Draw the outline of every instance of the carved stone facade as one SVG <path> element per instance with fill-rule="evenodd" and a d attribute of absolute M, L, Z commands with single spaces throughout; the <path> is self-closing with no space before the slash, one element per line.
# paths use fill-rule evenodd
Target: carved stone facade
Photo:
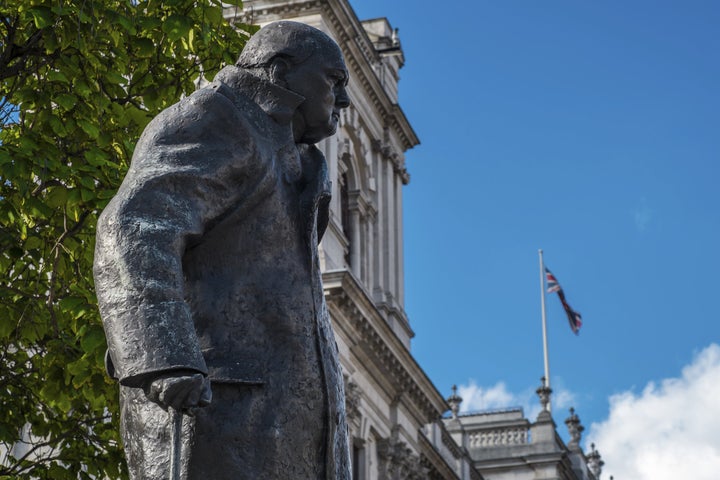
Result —
<path fill-rule="evenodd" d="M 602 462 L 599 454 L 592 445 L 592 451 L 585 456 L 579 445 L 584 428 L 579 417 L 571 407 L 569 417 L 565 420 L 571 440 L 566 446 L 556 430 L 556 425 L 549 410 L 551 389 L 543 386 L 537 390 L 543 408 L 534 423 L 526 419 L 521 408 L 459 415 L 445 419 L 445 425 L 455 442 L 463 447 L 473 460 L 474 467 L 488 480 L 599 480 Z M 450 398 L 458 403 L 463 400 L 454 393 Z"/>

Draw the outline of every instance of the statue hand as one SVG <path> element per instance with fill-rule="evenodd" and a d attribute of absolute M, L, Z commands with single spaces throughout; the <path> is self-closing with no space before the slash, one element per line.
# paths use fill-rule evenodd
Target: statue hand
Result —
<path fill-rule="evenodd" d="M 209 405 L 212 398 L 212 394 L 210 386 L 210 380 L 200 373 L 176 372 L 164 375 L 152 381 L 144 390 L 148 399 L 156 403 L 164 409 L 171 407 L 176 410 L 185 410 L 196 407 L 203 407 Z"/>

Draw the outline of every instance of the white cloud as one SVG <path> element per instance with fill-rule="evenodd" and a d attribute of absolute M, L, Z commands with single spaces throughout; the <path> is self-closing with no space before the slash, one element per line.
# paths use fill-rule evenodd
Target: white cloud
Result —
<path fill-rule="evenodd" d="M 518 407 L 522 407 L 527 418 L 533 422 L 540 412 L 540 404 L 534 389 L 530 388 L 518 393 L 508 391 L 506 384 L 501 381 L 490 387 L 478 386 L 475 380 L 471 378 L 467 385 L 458 385 L 458 393 L 463 399 L 460 409 L 461 413 Z M 562 387 L 562 380 L 554 379 L 560 386 L 553 386 L 552 404 L 554 412 L 561 412 L 573 405 L 575 398 L 573 393 Z"/>
<path fill-rule="evenodd" d="M 586 444 L 595 443 L 605 462 L 603 477 L 608 479 L 611 474 L 618 479 L 649 480 L 691 479 L 696 480 L 717 480 L 720 469 L 720 345 L 712 344 L 697 355 L 691 364 L 683 369 L 681 377 L 663 380 L 659 385 L 650 382 L 640 394 L 626 392 L 610 397 L 610 414 L 606 421 L 592 425 Z"/>
<path fill-rule="evenodd" d="M 458 388 L 458 393 L 463 400 L 460 410 L 464 412 L 468 411 L 483 410 L 512 407 L 520 405 L 515 401 L 515 395 L 507 391 L 507 388 L 504 382 L 499 382 L 495 385 L 491 387 L 484 387 L 478 386 L 474 380 L 470 380 L 469 385 L 460 385 Z"/>

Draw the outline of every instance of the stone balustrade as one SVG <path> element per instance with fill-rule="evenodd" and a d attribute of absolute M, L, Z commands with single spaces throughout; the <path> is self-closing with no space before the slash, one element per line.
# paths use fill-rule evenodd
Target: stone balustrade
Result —
<path fill-rule="evenodd" d="M 468 447 L 473 448 L 503 446 L 525 445 L 529 443 L 529 439 L 528 428 L 515 426 L 509 426 L 471 432 L 468 433 Z"/>

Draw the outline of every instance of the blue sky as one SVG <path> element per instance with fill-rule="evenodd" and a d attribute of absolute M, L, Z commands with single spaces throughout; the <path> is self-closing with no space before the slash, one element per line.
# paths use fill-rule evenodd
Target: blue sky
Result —
<path fill-rule="evenodd" d="M 557 391 L 554 417 L 564 435 L 568 407 L 573 405 L 607 462 L 605 471 L 619 479 L 651 475 L 626 454 L 635 440 L 616 425 L 626 408 L 656 415 L 655 423 L 671 422 L 691 442 L 703 437 L 702 423 L 688 413 L 713 393 L 700 386 L 720 383 L 720 322 L 716 307 L 720 284 L 720 1 L 471 0 L 439 3 L 422 0 L 352 0 L 360 19 L 386 16 L 399 31 L 407 63 L 401 71 L 400 103 L 423 143 L 406 154 L 411 183 L 405 188 L 406 309 L 416 333 L 412 353 L 445 396 L 455 382 L 466 395 L 466 407 L 476 408 L 521 405 L 534 414 L 534 391 L 543 372 L 537 249 L 544 249 L 546 263 L 564 288 L 570 305 L 583 314 L 584 325 L 579 336 L 572 335 L 556 295 L 547 296 L 552 387 Z M 720 467 L 720 436 L 714 434 L 713 461 Z M 696 415 L 720 418 L 720 407 Z M 716 478 L 684 472 L 679 478 Z M 672 450 L 667 442 L 650 455 Z"/>

